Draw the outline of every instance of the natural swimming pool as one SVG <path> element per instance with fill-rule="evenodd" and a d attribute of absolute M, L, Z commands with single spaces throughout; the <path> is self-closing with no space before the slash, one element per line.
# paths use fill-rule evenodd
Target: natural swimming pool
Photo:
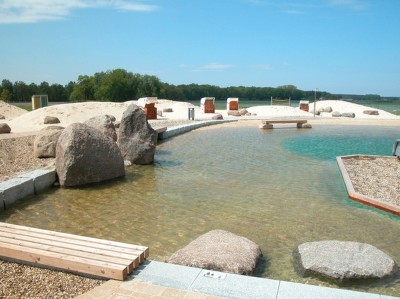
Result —
<path fill-rule="evenodd" d="M 267 278 L 330 285 L 312 278 L 302 278 L 297 275 L 292 264 L 292 250 L 302 242 L 333 239 L 365 242 L 380 248 L 400 263 L 400 219 L 396 217 L 349 200 L 335 159 L 336 155 L 357 154 L 377 154 L 390 155 L 394 140 L 399 138 L 400 129 L 396 127 L 328 126 L 315 125 L 312 130 L 298 130 L 292 127 L 263 131 L 253 126 L 236 127 L 232 125 L 220 128 L 198 130 L 174 138 L 158 145 L 155 166 L 134 166 L 129 169 L 124 180 L 78 189 L 54 189 L 19 203 L 1 215 L 0 220 L 12 223 L 150 246 L 150 259 L 162 260 L 201 234 L 216 228 L 224 229 L 251 239 L 261 247 L 264 257 L 257 274 Z M 400 276 L 380 283 L 358 286 L 355 288 L 374 292 L 395 295 L 400 293 Z"/>

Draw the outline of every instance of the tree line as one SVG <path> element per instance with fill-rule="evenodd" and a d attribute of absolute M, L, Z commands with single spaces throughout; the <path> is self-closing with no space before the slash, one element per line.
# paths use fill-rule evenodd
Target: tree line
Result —
<path fill-rule="evenodd" d="M 241 86 L 221 87 L 213 85 L 199 84 L 174 85 L 163 82 L 155 76 L 149 75 L 145 75 L 129 72 L 123 69 L 116 69 L 109 71 L 96 73 L 90 76 L 86 75 L 80 75 L 75 83 L 72 81 L 65 85 L 43 82 L 38 85 L 34 83 L 27 84 L 21 81 L 17 81 L 13 83 L 7 79 L 3 79 L 0 88 L 0 100 L 8 102 L 26 102 L 31 101 L 31 96 L 35 94 L 47 94 L 50 102 L 65 102 L 69 101 L 73 102 L 86 101 L 104 101 L 121 102 L 131 100 L 136 100 L 141 97 L 152 96 L 164 99 L 169 99 L 179 101 L 196 101 L 203 97 L 214 97 L 218 100 L 225 100 L 229 97 L 237 97 L 243 100 L 266 100 L 270 98 L 300 100 L 313 100 L 315 96 L 315 91 L 305 91 L 297 89 L 295 85 L 285 85 L 277 87 L 249 87 Z M 379 100 L 382 98 L 378 95 L 337 95 L 322 91 L 318 91 L 318 98 L 331 99 L 338 99 L 351 97 L 355 97 L 359 100 L 368 99 Z"/>

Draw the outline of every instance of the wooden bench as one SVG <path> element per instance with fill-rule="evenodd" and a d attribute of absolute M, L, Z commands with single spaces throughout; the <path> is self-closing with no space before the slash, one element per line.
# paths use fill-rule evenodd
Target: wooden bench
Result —
<path fill-rule="evenodd" d="M 303 119 L 269 119 L 267 120 L 262 120 L 262 124 L 258 127 L 261 129 L 273 129 L 273 124 L 296 123 L 297 124 L 297 128 L 302 128 L 303 126 L 303 124 L 307 123 L 307 120 Z"/>
<path fill-rule="evenodd" d="M 123 280 L 149 256 L 149 250 L 147 247 L 69 234 L 16 225 L 0 222 L 0 258 L 4 259 L 32 265 L 46 266 L 69 272 L 75 272 L 83 274 L 119 280 Z"/>

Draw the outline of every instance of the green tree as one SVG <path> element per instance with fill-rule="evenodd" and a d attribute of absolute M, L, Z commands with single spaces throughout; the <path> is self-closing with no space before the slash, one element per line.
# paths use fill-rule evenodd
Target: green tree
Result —
<path fill-rule="evenodd" d="M 3 89 L 0 95 L 0 100 L 5 101 L 3 102 L 7 102 L 11 101 L 12 97 L 12 95 L 8 89 Z"/>
<path fill-rule="evenodd" d="M 94 93 L 94 77 L 80 75 L 78 78 L 78 82 L 74 87 L 72 92 L 70 96 L 70 100 L 73 101 L 86 101 L 95 100 Z"/>
<path fill-rule="evenodd" d="M 162 84 L 160 80 L 155 76 L 149 75 L 142 75 L 144 76 L 139 76 L 139 82 L 137 92 L 137 97 L 153 96 L 158 97 L 160 93 Z"/>
<path fill-rule="evenodd" d="M 138 76 L 136 76 L 132 73 L 122 69 L 116 69 L 103 73 L 96 73 L 94 77 L 94 95 L 96 100 L 105 101 L 109 101 L 120 102 L 135 99 L 137 92 L 139 83 Z"/>

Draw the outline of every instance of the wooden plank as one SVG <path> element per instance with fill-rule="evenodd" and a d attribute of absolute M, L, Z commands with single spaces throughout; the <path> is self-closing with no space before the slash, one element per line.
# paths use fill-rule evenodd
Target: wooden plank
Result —
<path fill-rule="evenodd" d="M 36 242 L 34 238 L 26 237 L 22 238 L 14 238 L 8 234 L 3 233 L 0 237 L 0 244 L 4 244 L 4 243 L 27 247 L 28 248 L 33 248 L 51 252 L 53 252 L 73 256 L 92 260 L 106 262 L 121 265 L 127 267 L 128 274 L 132 273 L 134 268 L 133 263 L 134 259 L 125 259 L 121 258 L 102 255 L 85 251 L 77 250 L 73 248 L 64 247 L 61 242 L 61 246 L 57 246 L 56 242 L 52 242 L 52 244 L 45 244 Z"/>
<path fill-rule="evenodd" d="M 70 271 L 93 275 L 118 280 L 124 280 L 127 276 L 127 267 L 116 264 L 101 262 L 78 257 L 60 254 L 32 248 L 27 248 L 23 246 L 5 243 L 0 243 L 0 256 L 2 256 L 41 265 L 49 266 Z"/>
<path fill-rule="evenodd" d="M 93 247 L 92 243 L 88 244 L 92 246 L 84 246 L 87 244 L 83 242 L 67 242 L 72 240 L 66 238 L 56 237 L 51 237 L 34 232 L 29 233 L 29 232 L 20 231 L 4 227 L 0 227 L 0 231 L 2 235 L 7 237 L 12 238 L 23 240 L 33 241 L 37 243 L 46 244 L 62 247 L 72 248 L 77 250 L 99 254 L 112 257 L 120 257 L 126 259 L 134 259 L 139 258 L 139 254 L 136 252 L 123 253 L 114 251 L 112 247 L 103 248 Z"/>
<path fill-rule="evenodd" d="M 55 238 L 62 242 L 90 247 L 118 252 L 120 253 L 135 254 L 139 255 L 139 263 L 143 262 L 149 255 L 149 251 L 148 247 L 141 246 L 129 244 L 124 243 L 93 238 L 63 233 L 56 232 L 11 224 L 3 223 L 0 222 L 0 231 L 8 231 L 12 230 L 15 234 L 16 233 L 28 235 L 34 235 L 43 239 L 54 240 Z"/>

